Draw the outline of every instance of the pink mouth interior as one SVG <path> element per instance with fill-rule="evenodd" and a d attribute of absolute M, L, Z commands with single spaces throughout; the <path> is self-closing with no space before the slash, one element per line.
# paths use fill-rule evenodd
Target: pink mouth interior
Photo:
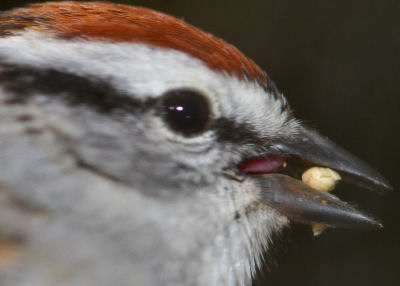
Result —
<path fill-rule="evenodd" d="M 277 171 L 278 169 L 282 167 L 285 162 L 285 156 L 269 156 L 265 157 L 261 157 L 250 159 L 243 163 L 239 168 L 242 171 L 246 173 L 259 174 L 273 173 Z"/>

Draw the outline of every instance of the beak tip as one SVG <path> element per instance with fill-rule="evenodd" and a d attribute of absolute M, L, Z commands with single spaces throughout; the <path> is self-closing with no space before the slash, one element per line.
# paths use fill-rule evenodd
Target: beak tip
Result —
<path fill-rule="evenodd" d="M 394 189 L 393 185 L 391 185 L 385 178 L 382 182 L 381 180 L 381 184 L 385 189 L 389 191 L 393 191 Z"/>
<path fill-rule="evenodd" d="M 379 222 L 375 221 L 370 225 L 372 229 L 377 230 L 383 230 L 384 228 L 383 224 Z"/>
<path fill-rule="evenodd" d="M 382 229 L 384 228 L 383 223 L 382 223 L 379 221 L 375 219 L 372 219 L 372 223 L 374 228 L 377 229 Z"/>
<path fill-rule="evenodd" d="M 355 209 L 352 211 L 352 215 L 349 216 L 352 218 L 349 222 L 350 222 L 349 226 L 352 227 L 356 228 L 373 229 L 383 229 L 383 225 L 381 222 L 377 220 L 373 217 Z"/>
<path fill-rule="evenodd" d="M 375 185 L 377 189 L 385 191 L 393 191 L 394 189 L 393 185 L 385 178 L 380 174 L 376 172 L 377 174 L 374 176 L 369 178 Z"/>

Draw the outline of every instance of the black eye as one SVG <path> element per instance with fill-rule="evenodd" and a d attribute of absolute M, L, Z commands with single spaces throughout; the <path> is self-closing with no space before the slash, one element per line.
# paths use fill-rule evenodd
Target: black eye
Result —
<path fill-rule="evenodd" d="M 210 118 L 210 110 L 208 102 L 204 95 L 196 91 L 188 89 L 181 89 L 177 90 L 170 90 L 161 97 L 161 110 L 162 116 L 171 129 L 186 136 L 197 135 L 205 130 Z"/>

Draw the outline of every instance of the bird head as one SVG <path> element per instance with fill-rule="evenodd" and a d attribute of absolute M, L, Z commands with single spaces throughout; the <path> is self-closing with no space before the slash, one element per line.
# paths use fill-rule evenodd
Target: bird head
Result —
<path fill-rule="evenodd" d="M 285 98 L 262 70 L 233 46 L 178 19 L 148 9 L 101 2 L 51 2 L 0 14 L 0 81 L 4 104 L 10 108 L 23 108 L 38 115 L 38 124 L 49 132 L 53 146 L 73 161 L 77 172 L 84 171 L 113 185 L 104 197 L 96 198 L 96 193 L 75 193 L 75 200 L 85 202 L 105 228 L 100 234 L 104 237 L 116 237 L 127 248 L 126 255 L 132 268 L 137 267 L 140 281 L 157 281 L 164 285 L 189 285 L 191 280 L 200 285 L 229 285 L 248 283 L 261 259 L 261 251 L 268 248 L 272 235 L 291 221 L 309 224 L 322 223 L 332 227 L 380 227 L 376 220 L 332 195 L 313 190 L 293 175 L 284 174 L 285 166 L 292 167 L 316 165 L 328 167 L 341 173 L 344 179 L 370 189 L 387 189 L 391 186 L 372 168 L 295 118 Z M 70 198 L 64 206 L 73 217 L 77 207 Z M 114 249 L 105 238 L 99 244 L 104 249 Z M 40 179 L 47 180 L 49 175 L 38 168 Z M 90 186 L 90 181 L 79 182 L 83 190 Z M 54 201 L 40 201 L 48 206 L 61 204 Z M 107 212 L 115 219 L 108 222 Z M 115 221 L 117 214 L 125 219 Z M 144 269 L 154 269 L 149 274 Z"/>

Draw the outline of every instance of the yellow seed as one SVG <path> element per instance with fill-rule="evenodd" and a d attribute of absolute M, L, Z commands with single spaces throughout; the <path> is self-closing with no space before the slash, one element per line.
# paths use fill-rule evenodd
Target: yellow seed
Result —
<path fill-rule="evenodd" d="M 328 168 L 318 167 L 312 167 L 304 172 L 302 175 L 302 181 L 306 184 L 312 188 L 322 191 L 329 191 L 333 190 L 337 182 L 341 179 L 340 175 L 336 172 Z"/>
<path fill-rule="evenodd" d="M 341 179 L 340 175 L 336 172 L 328 168 L 318 167 L 313 167 L 306 170 L 302 175 L 302 181 L 309 186 L 314 189 L 322 191 L 330 191 L 334 189 L 337 182 Z M 318 236 L 326 229 L 326 225 L 322 223 L 315 223 L 311 225 L 314 236 Z M 321 201 L 322 204 L 326 204 L 326 201 Z"/>
<path fill-rule="evenodd" d="M 319 235 L 326 229 L 326 225 L 322 223 L 315 223 L 311 225 L 312 231 L 314 236 L 318 236 Z"/>

